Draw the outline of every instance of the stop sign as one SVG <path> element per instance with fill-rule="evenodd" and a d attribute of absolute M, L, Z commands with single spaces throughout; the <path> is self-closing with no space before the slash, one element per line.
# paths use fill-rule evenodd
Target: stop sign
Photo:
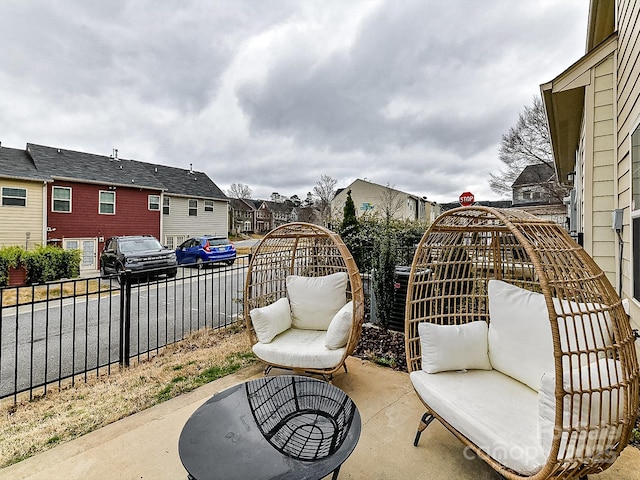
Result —
<path fill-rule="evenodd" d="M 459 200 L 461 206 L 471 206 L 474 202 L 474 195 L 470 192 L 465 192 L 460 195 Z"/>

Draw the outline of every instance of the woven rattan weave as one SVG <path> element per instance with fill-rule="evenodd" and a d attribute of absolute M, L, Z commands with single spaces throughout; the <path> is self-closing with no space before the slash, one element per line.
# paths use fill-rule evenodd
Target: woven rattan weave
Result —
<path fill-rule="evenodd" d="M 249 313 L 253 308 L 264 307 L 286 296 L 286 278 L 290 275 L 317 277 L 328 275 L 338 272 L 346 272 L 348 277 L 347 292 L 347 300 L 353 300 L 353 323 L 344 354 L 339 363 L 330 368 L 305 368 L 301 370 L 330 377 L 334 373 L 344 366 L 345 359 L 354 351 L 360 337 L 364 315 L 364 298 L 362 280 L 357 266 L 351 254 L 338 234 L 320 226 L 301 222 L 296 222 L 277 227 L 266 235 L 260 242 L 252 254 L 246 278 L 244 298 L 244 313 L 252 346 L 257 340 Z M 277 365 L 268 365 L 272 367 L 290 368 Z"/>
<path fill-rule="evenodd" d="M 563 408 L 563 401 L 582 402 L 584 406 L 599 396 L 617 395 L 619 415 L 610 422 L 619 436 L 615 448 L 587 461 L 570 456 L 571 448 L 560 451 L 560 435 L 555 436 L 546 465 L 532 477 L 525 477 L 505 467 L 490 457 L 451 426 L 435 412 L 430 412 L 476 453 L 507 479 L 526 478 L 581 478 L 608 468 L 628 443 L 637 413 L 639 396 L 639 371 L 633 331 L 620 299 L 607 277 L 590 256 L 558 225 L 518 210 L 475 206 L 447 211 L 435 220 L 423 237 L 416 251 L 408 284 L 405 324 L 407 364 L 410 372 L 421 369 L 421 347 L 418 331 L 419 322 L 459 325 L 475 321 L 489 321 L 487 286 L 489 279 L 497 279 L 544 295 L 550 320 L 555 361 L 556 395 L 556 432 L 581 433 L 581 427 Z M 598 368 L 598 364 L 580 361 L 601 358 L 615 359 L 621 364 L 621 374 L 616 376 L 615 384 L 606 389 L 586 385 L 574 385 L 568 389 L 562 386 L 563 368 Z M 594 329 L 593 334 L 604 338 L 576 339 L 582 329 L 567 327 L 576 317 L 575 312 L 566 311 L 566 305 L 579 305 L 581 318 L 602 314 L 611 320 L 608 329 Z M 612 418 L 611 412 L 600 407 L 600 417 L 605 423 Z M 594 370 L 589 373 L 599 377 L 608 373 Z M 557 304 L 565 306 L 558 312 Z"/>

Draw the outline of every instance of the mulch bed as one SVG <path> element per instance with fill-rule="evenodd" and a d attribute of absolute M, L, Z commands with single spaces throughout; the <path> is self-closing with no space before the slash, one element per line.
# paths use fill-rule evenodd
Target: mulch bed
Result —
<path fill-rule="evenodd" d="M 360 341 L 353 354 L 356 357 L 364 359 L 402 371 L 407 371 L 405 351 L 405 341 L 403 333 L 381 328 L 381 327 L 368 323 L 363 325 Z"/>

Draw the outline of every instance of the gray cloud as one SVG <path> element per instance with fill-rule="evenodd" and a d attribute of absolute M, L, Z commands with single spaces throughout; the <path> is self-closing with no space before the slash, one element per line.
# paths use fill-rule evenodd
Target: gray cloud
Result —
<path fill-rule="evenodd" d="M 475 188 L 479 197 L 494 197 L 488 187 L 488 172 L 498 168 L 497 155 L 500 139 L 539 90 L 539 84 L 550 80 L 583 54 L 588 0 L 517 2 L 507 0 L 438 2 L 434 1 L 234 1 L 110 2 L 7 0 L 0 8 L 0 43 L 5 54 L 0 69 L 0 135 L 4 145 L 22 147 L 29 142 L 106 154 L 119 147 L 122 157 L 202 169 L 224 190 L 230 183 L 247 183 L 258 197 L 273 193 L 304 196 L 324 173 L 337 179 L 341 187 L 361 177 L 442 201 L 455 200 L 462 190 Z"/>

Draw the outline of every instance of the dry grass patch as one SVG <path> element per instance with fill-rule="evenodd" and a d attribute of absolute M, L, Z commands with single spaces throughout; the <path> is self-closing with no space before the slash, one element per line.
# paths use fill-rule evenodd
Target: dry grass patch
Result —
<path fill-rule="evenodd" d="M 194 334 L 180 343 L 167 347 L 158 355 L 129 368 L 57 391 L 49 391 L 46 396 L 2 407 L 2 417 L 0 421 L 0 467 L 8 466 L 66 441 L 76 438 L 115 421 L 191 390 L 249 365 L 255 360 L 242 327 L 238 326 L 225 330 L 204 330 Z"/>

